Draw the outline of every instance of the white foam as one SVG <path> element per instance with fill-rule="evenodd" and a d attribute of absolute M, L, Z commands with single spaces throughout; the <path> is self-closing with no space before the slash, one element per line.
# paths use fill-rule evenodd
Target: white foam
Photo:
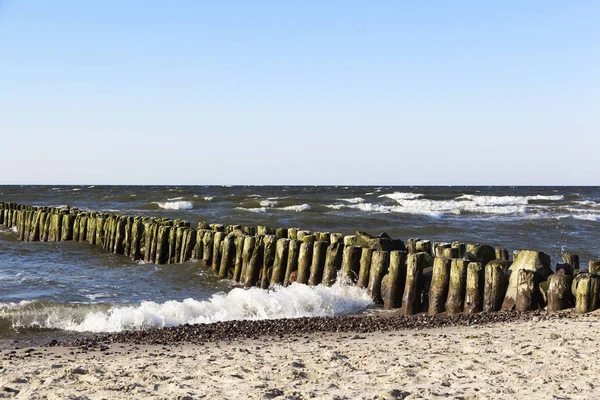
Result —
<path fill-rule="evenodd" d="M 16 226 L 14 226 L 9 229 L 9 230 L 15 233 L 18 233 L 18 230 Z"/>
<path fill-rule="evenodd" d="M 41 309 L 36 315 L 29 315 L 25 318 L 13 318 L 13 326 L 34 326 L 44 328 L 54 328 L 82 332 L 116 332 L 126 330 L 172 326 L 184 324 L 207 323 L 234 320 L 254 320 L 324 316 L 332 316 L 359 312 L 372 305 L 372 300 L 365 290 L 353 286 L 337 283 L 331 287 L 322 286 L 312 287 L 301 284 L 294 283 L 287 287 L 277 287 L 272 290 L 253 288 L 247 290 L 236 288 L 225 294 L 217 294 L 204 301 L 200 301 L 189 298 L 182 301 L 167 301 L 163 303 L 144 301 L 135 306 L 114 306 L 106 311 L 94 306 L 93 311 L 82 314 L 70 308 Z"/>
<path fill-rule="evenodd" d="M 204 200 L 207 201 L 211 201 L 215 198 L 212 196 L 204 196 Z"/>
<path fill-rule="evenodd" d="M 153 204 L 157 204 L 160 208 L 172 210 L 185 209 L 192 209 L 194 204 L 190 201 L 168 201 L 166 202 L 153 202 Z"/>
<path fill-rule="evenodd" d="M 347 202 L 353 204 L 364 203 L 365 201 L 365 199 L 360 197 L 354 197 L 356 198 L 342 199 L 338 199 L 336 200 Z"/>
<path fill-rule="evenodd" d="M 235 210 L 241 210 L 249 212 L 260 213 L 264 213 L 268 210 L 264 207 L 256 208 L 252 208 L 236 207 Z"/>
<path fill-rule="evenodd" d="M 559 195 L 551 195 L 547 196 L 545 195 L 523 196 L 485 196 L 464 194 L 456 198 L 455 200 L 467 200 L 472 201 L 478 205 L 485 206 L 508 205 L 527 205 L 531 200 L 546 201 L 556 201 L 563 200 L 565 196 Z"/>
<path fill-rule="evenodd" d="M 262 207 L 275 207 L 279 205 L 278 201 L 267 199 L 260 201 L 261 208 Z"/>
<path fill-rule="evenodd" d="M 581 214 L 579 215 L 573 215 L 572 217 L 576 219 L 583 220 L 598 222 L 600 222 L 600 215 L 598 214 Z"/>
<path fill-rule="evenodd" d="M 93 301 L 94 300 L 104 298 L 110 298 L 117 297 L 117 295 L 113 293 L 97 293 L 93 294 L 86 294 L 83 296 Z"/>
<path fill-rule="evenodd" d="M 420 198 L 424 196 L 423 194 L 415 193 L 398 192 L 394 192 L 394 193 L 379 195 L 380 198 L 389 198 L 393 200 L 399 201 L 402 200 L 410 200 Z"/>
<path fill-rule="evenodd" d="M 279 210 L 288 211 L 292 211 L 299 212 L 311 210 L 311 209 L 310 205 L 306 204 L 302 204 L 300 205 L 294 205 L 278 208 Z"/>
<path fill-rule="evenodd" d="M 172 198 L 169 198 L 166 200 L 170 201 L 174 201 L 181 200 L 184 198 L 182 197 L 176 197 Z"/>

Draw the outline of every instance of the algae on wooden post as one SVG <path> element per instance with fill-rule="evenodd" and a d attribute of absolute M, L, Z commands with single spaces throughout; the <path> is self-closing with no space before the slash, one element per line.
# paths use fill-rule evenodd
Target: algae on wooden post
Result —
<path fill-rule="evenodd" d="M 388 271 L 389 263 L 389 251 L 377 250 L 372 253 L 368 285 L 367 290 L 374 302 L 378 304 L 382 304 L 383 300 L 381 296 L 381 281 Z"/>
<path fill-rule="evenodd" d="M 341 267 L 343 248 L 343 244 L 339 243 L 330 243 L 327 248 L 322 280 L 321 283 L 325 286 L 330 286 L 334 284 L 336 280 L 338 271 Z"/>
<path fill-rule="evenodd" d="M 596 274 L 600 274 L 600 260 L 590 260 L 588 266 L 589 273 Z"/>
<path fill-rule="evenodd" d="M 252 236 L 245 236 L 244 239 L 242 254 L 242 266 L 240 274 L 240 281 L 243 285 L 246 283 L 248 266 L 250 262 L 256 243 L 256 237 Z"/>
<path fill-rule="evenodd" d="M 505 296 L 507 280 L 506 277 L 505 267 L 503 263 L 495 262 L 490 262 L 485 267 L 484 292 L 484 299 L 483 308 L 485 312 L 499 311 Z"/>
<path fill-rule="evenodd" d="M 447 299 L 450 276 L 450 272 L 452 260 L 444 257 L 435 257 L 433 266 L 431 283 L 429 293 L 429 302 L 428 313 L 431 315 L 435 315 L 445 311 L 445 303 Z M 453 250 L 455 249 L 447 248 L 444 250 Z M 444 249 L 441 250 L 442 254 Z"/>
<path fill-rule="evenodd" d="M 224 279 L 228 277 L 229 271 L 233 269 L 234 266 L 236 250 L 235 245 L 235 237 L 227 235 L 223 240 L 222 245 L 222 253 L 221 260 L 218 277 Z"/>
<path fill-rule="evenodd" d="M 362 248 L 361 251 L 360 265 L 359 274 L 356 286 L 360 288 L 367 288 L 369 280 L 371 262 L 372 254 L 374 250 L 369 248 Z"/>
<path fill-rule="evenodd" d="M 342 275 L 350 282 L 356 283 L 360 272 L 360 260 L 362 253 L 362 248 L 358 246 L 344 246 L 342 260 L 342 268 L 341 266 Z"/>
<path fill-rule="evenodd" d="M 157 242 L 155 262 L 157 264 L 164 264 L 168 262 L 169 254 L 169 240 L 170 232 L 172 228 L 169 226 L 163 225 L 158 226 L 156 242 Z"/>
<path fill-rule="evenodd" d="M 562 255 L 563 262 L 569 264 L 575 269 L 580 269 L 580 264 L 579 255 L 575 253 L 569 252 L 564 252 Z"/>
<path fill-rule="evenodd" d="M 326 257 L 328 243 L 321 241 L 316 241 L 313 245 L 313 251 L 309 277 L 308 284 L 314 286 L 320 284 L 322 280 Z"/>
<path fill-rule="evenodd" d="M 202 260 L 204 264 L 208 267 L 212 266 L 211 265 L 213 254 L 213 245 L 214 231 L 205 230 L 203 237 L 203 255 Z"/>
<path fill-rule="evenodd" d="M 262 237 L 258 237 L 251 256 L 246 269 L 246 276 L 244 284 L 246 288 L 254 287 L 258 281 L 261 268 L 262 267 L 264 246 Z"/>
<path fill-rule="evenodd" d="M 283 285 L 286 286 L 294 281 L 297 274 L 298 263 L 299 251 L 301 241 L 297 240 L 290 240 L 288 247 L 288 256 L 286 270 L 284 277 Z"/>
<path fill-rule="evenodd" d="M 481 312 L 483 309 L 484 276 L 484 269 L 481 263 L 477 262 L 470 262 L 467 266 L 466 289 L 465 293 L 464 312 L 471 314 Z"/>
<path fill-rule="evenodd" d="M 390 252 L 388 272 L 382 280 L 381 295 L 385 309 L 400 308 L 402 304 L 402 300 L 406 279 L 406 267 L 407 253 L 404 251 L 394 250 Z"/>
<path fill-rule="evenodd" d="M 299 283 L 306 284 L 310 275 L 310 268 L 312 261 L 314 241 L 304 241 L 300 245 L 299 251 L 298 264 L 297 282 Z"/>
<path fill-rule="evenodd" d="M 516 311 L 530 311 L 537 308 L 537 300 L 535 276 L 535 272 L 527 269 L 520 269 L 517 273 L 517 294 L 515 307 Z"/>
<path fill-rule="evenodd" d="M 406 315 L 412 315 L 421 311 L 421 299 L 422 279 L 426 253 L 420 252 L 418 253 L 411 253 L 407 255 L 407 265 L 405 286 L 402 301 L 402 312 Z"/>
<path fill-rule="evenodd" d="M 571 292 L 572 276 L 566 274 L 564 270 L 560 270 L 548 277 L 549 286 L 547 296 L 548 301 L 547 310 L 550 311 L 557 311 L 569 308 L 573 306 L 573 296 Z"/>
<path fill-rule="evenodd" d="M 216 272 L 218 272 L 221 264 L 222 250 L 221 245 L 226 233 L 219 231 L 215 231 L 213 238 L 213 245 L 211 269 Z"/>
<path fill-rule="evenodd" d="M 575 298 L 575 311 L 578 313 L 587 313 L 595 310 L 598 306 L 598 299 L 599 279 L 597 275 L 593 275 L 589 273 L 579 273 L 573 280 L 571 290 Z"/>
<path fill-rule="evenodd" d="M 272 275 L 271 273 L 270 288 L 276 285 L 280 285 L 283 283 L 285 276 L 287 267 L 288 253 L 289 244 L 290 240 L 286 238 L 279 238 L 276 243 L 276 248 L 274 261 Z"/>
<path fill-rule="evenodd" d="M 243 263 L 243 253 L 245 238 L 245 236 L 239 236 L 235 238 L 235 260 L 234 264 L 233 277 L 234 281 L 239 282 L 241 278 L 241 275 Z"/>
<path fill-rule="evenodd" d="M 466 284 L 467 266 L 469 262 L 465 260 L 453 259 L 451 265 L 449 285 L 447 301 L 446 302 L 445 307 L 447 314 L 454 314 L 462 312 L 464 307 L 464 300 L 466 288 Z"/>
<path fill-rule="evenodd" d="M 522 250 L 518 251 L 515 251 L 513 257 L 514 261 L 509 269 L 510 275 L 506 294 L 502 306 L 502 310 L 510 310 L 514 308 L 516 302 L 517 284 L 518 270 L 525 269 L 534 271 L 540 268 L 550 266 L 550 257 L 545 254 L 544 253 L 530 250 Z"/>
<path fill-rule="evenodd" d="M 266 289 L 269 287 L 273 269 L 275 256 L 276 246 L 276 236 L 271 234 L 263 236 L 263 264 L 262 271 L 261 288 Z"/>

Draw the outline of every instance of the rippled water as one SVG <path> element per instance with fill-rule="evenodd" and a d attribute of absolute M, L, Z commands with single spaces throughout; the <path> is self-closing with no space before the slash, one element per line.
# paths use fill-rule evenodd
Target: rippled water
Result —
<path fill-rule="evenodd" d="M 275 227 L 293 227 L 350 234 L 359 229 L 376 234 L 384 231 L 398 238 L 418 237 L 435 241 L 461 240 L 504 247 L 510 250 L 527 248 L 545 251 L 557 262 L 561 251 L 566 250 L 578 252 L 584 265 L 589 258 L 600 258 L 600 187 L 265 187 L 177 186 L 0 186 L 0 201 L 50 206 L 69 205 L 83 209 L 108 211 L 128 214 L 188 219 L 193 225 L 199 222 L 252 225 L 263 224 Z M 251 292 L 244 294 L 229 294 L 234 285 L 228 281 L 220 281 L 196 262 L 179 265 L 156 265 L 133 262 L 124 257 L 106 253 L 99 248 L 81 243 L 22 243 L 17 241 L 13 231 L 0 230 L 0 333 L 34 327 L 82 330 L 108 330 L 236 318 L 260 318 L 308 315 L 327 315 L 356 311 L 369 305 L 362 302 L 362 293 L 342 290 L 334 291 L 291 288 L 278 293 Z M 232 295 L 243 307 L 230 312 Z"/>

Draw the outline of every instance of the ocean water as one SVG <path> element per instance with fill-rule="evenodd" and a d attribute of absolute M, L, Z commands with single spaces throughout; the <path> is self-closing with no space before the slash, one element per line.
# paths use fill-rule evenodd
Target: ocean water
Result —
<path fill-rule="evenodd" d="M 85 210 L 101 210 L 127 214 L 186 219 L 194 226 L 200 221 L 212 223 L 291 227 L 348 234 L 361 230 L 374 234 L 384 232 L 404 240 L 413 237 L 445 242 L 459 240 L 469 243 L 484 243 L 509 249 L 534 249 L 544 251 L 553 257 L 553 263 L 559 262 L 560 254 L 566 250 L 578 253 L 584 266 L 590 258 L 600 258 L 600 187 L 382 187 L 360 186 L 341 187 L 195 186 L 0 186 L 0 201 L 49 206 L 71 205 Z M 78 242 L 44 243 L 21 243 L 13 230 L 0 229 L 0 338 L 19 338 L 25 335 L 40 335 L 89 332 L 103 332 L 229 320 L 335 315 L 360 312 L 374 307 L 366 293 L 357 288 L 337 283 L 333 288 L 295 285 L 270 291 L 237 289 L 232 281 L 219 279 L 198 262 L 192 261 L 178 265 L 158 265 L 132 261 L 123 256 L 106 253 L 97 247 Z"/>

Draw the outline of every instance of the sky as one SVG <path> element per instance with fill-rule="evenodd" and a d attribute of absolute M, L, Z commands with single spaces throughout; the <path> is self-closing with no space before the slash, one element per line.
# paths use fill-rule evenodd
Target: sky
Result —
<path fill-rule="evenodd" d="M 600 1 L 226 1 L 35 1 L 0 0 L 0 184 L 130 184 L 437 185 L 600 185 Z"/>

